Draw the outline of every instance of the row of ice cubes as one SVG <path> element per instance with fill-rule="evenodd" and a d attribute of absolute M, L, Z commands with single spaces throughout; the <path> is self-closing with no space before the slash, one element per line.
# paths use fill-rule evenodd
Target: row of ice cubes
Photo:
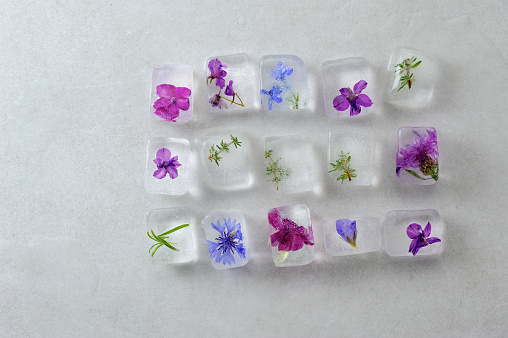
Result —
<path fill-rule="evenodd" d="M 326 253 L 332 256 L 340 256 L 355 255 L 383 250 L 390 256 L 416 257 L 434 255 L 439 255 L 443 249 L 444 226 L 437 211 L 432 209 L 425 210 L 395 210 L 387 212 L 382 223 L 376 217 L 344 217 L 326 220 L 316 225 L 322 227 L 322 237 Z M 283 267 L 310 264 L 313 260 L 315 242 L 321 240 L 314 237 L 316 222 L 312 222 L 309 210 L 305 205 L 277 207 L 268 211 L 269 244 L 273 261 L 276 266 Z M 146 223 L 149 236 L 151 260 L 156 263 L 182 263 L 194 261 L 196 257 L 193 232 L 195 222 L 190 210 L 175 208 L 150 210 L 147 214 Z M 207 251 L 213 267 L 217 269 L 225 269 L 246 265 L 252 254 L 251 230 L 258 228 L 248 223 L 239 210 L 213 212 L 201 221 L 207 243 Z M 157 239 L 160 234 L 169 245 L 159 245 Z M 170 230 L 183 224 L 190 225 L 168 234 Z M 157 250 L 154 254 L 154 245 Z"/>

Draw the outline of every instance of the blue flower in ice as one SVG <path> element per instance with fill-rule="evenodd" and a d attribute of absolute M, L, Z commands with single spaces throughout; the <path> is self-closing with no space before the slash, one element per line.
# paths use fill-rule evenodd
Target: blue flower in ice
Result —
<path fill-rule="evenodd" d="M 337 232 L 342 239 L 349 244 L 357 251 L 358 251 L 356 244 L 357 235 L 356 222 L 355 220 L 352 221 L 348 219 L 340 219 L 336 221 L 336 228 Z"/>
<path fill-rule="evenodd" d="M 276 69 L 272 69 L 270 72 L 271 76 L 277 81 L 282 81 L 280 82 L 285 83 L 287 77 L 291 75 L 293 71 L 293 67 L 287 67 L 287 69 L 282 61 L 281 60 L 278 64 L 278 68 Z"/>
<path fill-rule="evenodd" d="M 279 104 L 282 102 L 282 98 L 276 95 L 280 95 L 282 93 L 282 89 L 278 86 L 273 86 L 271 90 L 267 91 L 263 89 L 261 89 L 261 94 L 264 94 L 269 96 L 268 101 L 268 109 L 271 110 L 273 109 L 273 103 L 274 101 Z"/>
<path fill-rule="evenodd" d="M 246 258 L 246 249 L 243 243 L 243 238 L 241 230 L 241 224 L 230 218 L 226 220 L 224 217 L 224 222 L 222 225 L 219 220 L 215 224 L 211 223 L 212 228 L 218 231 L 219 235 L 214 241 L 207 241 L 210 258 L 215 260 L 215 262 L 221 262 L 225 265 L 228 264 L 235 264 L 234 255 L 235 251 L 238 253 L 240 257 Z"/>

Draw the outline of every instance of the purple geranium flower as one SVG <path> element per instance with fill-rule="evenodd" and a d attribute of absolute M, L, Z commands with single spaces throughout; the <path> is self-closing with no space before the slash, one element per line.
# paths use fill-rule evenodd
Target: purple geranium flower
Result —
<path fill-rule="evenodd" d="M 278 246 L 278 251 L 296 251 L 300 249 L 305 245 L 314 245 L 313 241 L 314 239 L 311 225 L 308 230 L 304 226 L 300 226 L 290 219 L 286 218 L 282 219 L 280 215 L 276 209 L 272 209 L 268 214 L 269 223 L 278 231 L 270 235 L 271 243 L 272 247 Z"/>
<path fill-rule="evenodd" d="M 267 91 L 263 89 L 261 89 L 261 94 L 264 94 L 269 96 L 268 101 L 268 109 L 271 110 L 273 109 L 273 103 L 274 101 L 279 104 L 282 102 L 282 98 L 278 96 L 282 93 L 282 89 L 278 86 L 273 86 L 271 90 Z"/>
<path fill-rule="evenodd" d="M 432 178 L 437 181 L 439 168 L 438 165 L 438 158 L 439 154 L 437 144 L 437 135 L 435 130 L 427 129 L 427 135 L 422 135 L 413 129 L 414 134 L 417 136 L 405 149 L 399 149 L 396 161 L 396 172 L 397 176 L 400 176 L 400 170 L 406 170 L 414 176 L 420 179 L 430 179 L 428 178 L 422 178 L 410 169 L 419 169 L 423 174 Z"/>
<path fill-rule="evenodd" d="M 215 240 L 215 242 L 207 240 L 209 252 L 211 259 L 215 259 L 215 262 L 222 262 L 224 265 L 229 264 L 235 264 L 234 256 L 235 250 L 241 257 L 246 258 L 246 249 L 243 243 L 243 236 L 241 230 L 241 224 L 230 218 L 226 220 L 224 217 L 224 222 L 222 225 L 218 219 L 217 224 L 211 223 L 213 229 L 214 229 L 220 234 Z"/>
<path fill-rule="evenodd" d="M 361 106 L 365 107 L 369 107 L 373 104 L 370 98 L 365 94 L 359 94 L 367 87 L 367 82 L 363 80 L 358 81 L 355 85 L 352 91 L 350 88 L 344 88 L 340 89 L 341 95 L 334 97 L 333 104 L 334 108 L 338 111 L 343 111 L 350 107 L 350 116 L 358 115 L 361 111 Z"/>
<path fill-rule="evenodd" d="M 172 85 L 168 84 L 162 84 L 156 87 L 157 94 L 160 98 L 153 103 L 153 108 L 155 108 L 155 114 L 168 121 L 175 122 L 180 113 L 180 110 L 187 111 L 190 105 L 189 97 L 191 94 L 191 89 L 184 87 L 176 87 Z"/>
<path fill-rule="evenodd" d="M 227 65 L 221 63 L 221 61 L 217 59 L 213 59 L 209 61 L 208 65 L 209 71 L 210 69 L 210 74 L 207 78 L 207 83 L 209 78 L 210 79 L 210 83 L 215 79 L 216 86 L 220 87 L 222 89 L 225 85 L 225 81 L 224 77 L 228 74 L 227 73 L 223 68 L 227 68 Z"/>
<path fill-rule="evenodd" d="M 349 244 L 357 251 L 358 251 L 356 244 L 357 232 L 356 225 L 356 221 L 352 221 L 348 219 L 340 219 L 336 221 L 336 230 L 337 232 L 343 240 Z"/>
<path fill-rule="evenodd" d="M 418 254 L 419 249 L 426 246 L 437 242 L 441 242 L 441 239 L 434 237 L 429 237 L 431 233 L 431 225 L 429 221 L 423 231 L 420 225 L 416 223 L 410 224 L 407 228 L 407 233 L 408 237 L 412 239 L 408 252 L 410 252 L 414 255 Z"/>
<path fill-rule="evenodd" d="M 291 75 L 293 71 L 293 67 L 287 67 L 287 69 L 282 61 L 281 60 L 278 64 L 278 68 L 276 69 L 272 69 L 270 72 L 271 76 L 276 80 L 285 83 L 287 77 Z"/>
<path fill-rule="evenodd" d="M 156 152 L 156 157 L 153 161 L 157 166 L 158 169 L 154 172 L 153 177 L 160 179 L 165 178 L 168 173 L 170 178 L 174 179 L 178 177 L 178 173 L 177 168 L 182 165 L 178 162 L 178 156 L 171 157 L 171 151 L 165 148 L 161 148 Z"/>

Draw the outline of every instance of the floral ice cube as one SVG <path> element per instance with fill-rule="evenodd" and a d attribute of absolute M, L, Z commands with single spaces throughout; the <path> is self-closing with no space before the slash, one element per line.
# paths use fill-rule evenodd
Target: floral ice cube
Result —
<path fill-rule="evenodd" d="M 439 175 L 439 166 L 438 162 L 439 154 L 438 150 L 437 133 L 435 129 L 431 127 L 404 127 L 399 129 L 398 134 L 398 149 L 396 161 L 396 175 L 400 182 L 407 184 L 428 185 L 436 183 Z"/>
<path fill-rule="evenodd" d="M 250 258 L 250 250 L 247 226 L 245 219 L 241 213 L 237 211 L 223 211 L 213 213 L 209 215 L 202 221 L 202 225 L 205 231 L 208 249 L 211 261 L 213 267 L 218 270 L 239 267 L 247 264 Z"/>
<path fill-rule="evenodd" d="M 308 99 L 308 91 L 306 69 L 304 62 L 296 56 L 292 55 L 271 55 L 262 57 L 260 68 L 260 84 L 261 104 L 264 110 L 281 110 L 302 109 L 306 108 Z"/>
<path fill-rule="evenodd" d="M 272 250 L 272 257 L 276 266 L 281 267 L 304 265 L 311 263 L 313 259 L 314 247 L 314 239 L 309 209 L 304 204 L 299 205 L 279 207 L 272 209 L 268 212 L 268 218 L 270 233 L 270 243 Z"/>
<path fill-rule="evenodd" d="M 323 229 L 325 248 L 326 252 L 332 256 L 340 256 L 379 251 L 381 248 L 381 225 L 379 219 L 371 217 L 354 217 L 352 218 L 345 218 L 333 220 L 329 220 L 324 223 Z"/>
<path fill-rule="evenodd" d="M 152 74 L 152 82 L 150 100 L 150 115 L 158 120 L 172 122 L 183 122 L 187 121 L 192 117 L 193 107 L 193 69 L 188 65 L 178 64 L 180 65 L 165 65 L 154 68 Z"/>
<path fill-rule="evenodd" d="M 145 187 L 147 192 L 157 194 L 182 195 L 186 193 L 188 188 L 190 161 L 190 145 L 188 139 L 170 138 L 165 138 L 161 137 L 149 140 L 147 148 L 147 152 L 145 176 Z"/>
<path fill-rule="evenodd" d="M 393 256 L 407 256 L 411 257 L 440 254 L 443 249 L 443 238 L 444 230 L 438 211 L 431 209 L 424 210 L 394 210 L 386 213 L 383 223 L 385 249 L 388 255 Z"/>

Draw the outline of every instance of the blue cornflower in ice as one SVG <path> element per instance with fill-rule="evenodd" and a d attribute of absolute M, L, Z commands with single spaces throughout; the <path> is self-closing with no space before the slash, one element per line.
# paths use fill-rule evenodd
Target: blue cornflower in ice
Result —
<path fill-rule="evenodd" d="M 286 77 L 290 76 L 293 72 L 293 68 L 291 67 L 285 67 L 284 63 L 281 60 L 278 64 L 278 65 L 277 69 L 273 69 L 270 71 L 270 75 L 277 81 L 281 81 L 281 82 L 285 83 L 286 79 Z"/>
<path fill-rule="evenodd" d="M 349 244 L 357 251 L 358 251 L 356 244 L 357 235 L 356 222 L 355 220 L 352 221 L 348 219 L 340 219 L 336 221 L 336 230 L 339 235 L 343 240 Z"/>
<path fill-rule="evenodd" d="M 273 86 L 271 90 L 267 91 L 263 89 L 261 89 L 261 94 L 267 95 L 269 96 L 268 101 L 268 109 L 271 110 L 273 109 L 273 103 L 274 101 L 279 104 L 282 102 L 282 98 L 278 96 L 282 93 L 282 89 L 278 86 Z"/>
<path fill-rule="evenodd" d="M 222 262 L 224 265 L 229 264 L 235 264 L 234 255 L 236 251 L 241 258 L 246 258 L 246 249 L 243 243 L 243 236 L 241 230 L 241 224 L 230 218 L 226 220 L 224 217 L 224 222 L 222 225 L 219 220 L 215 223 L 211 223 L 212 228 L 216 230 L 220 235 L 213 241 L 207 240 L 209 252 L 211 259 L 215 259 L 215 262 Z"/>

